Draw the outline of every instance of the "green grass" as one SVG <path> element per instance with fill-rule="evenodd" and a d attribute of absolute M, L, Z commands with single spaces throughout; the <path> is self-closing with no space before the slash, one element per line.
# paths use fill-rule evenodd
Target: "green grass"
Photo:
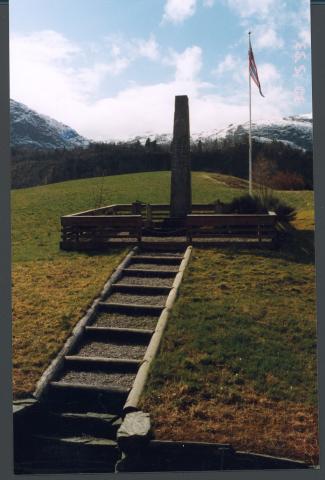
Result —
<path fill-rule="evenodd" d="M 18 261 L 52 259 L 58 255 L 62 256 L 58 249 L 58 245 L 60 237 L 60 216 L 92 208 L 96 205 L 97 192 L 103 182 L 103 204 L 122 203 L 129 203 L 137 199 L 145 202 L 160 203 L 170 203 L 170 172 L 152 172 L 151 173 L 129 174 L 100 178 L 84 179 L 12 191 L 12 217 L 13 227 L 12 232 L 13 262 Z M 231 199 L 233 195 L 238 194 L 238 190 L 221 183 L 208 174 L 194 172 L 193 177 L 193 202 L 211 202 L 218 196 L 223 200 Z"/>
<path fill-rule="evenodd" d="M 95 207 L 99 187 L 103 184 L 103 204 L 120 203 L 127 203 L 138 199 L 145 202 L 169 203 L 170 189 L 170 172 L 151 172 L 147 173 L 120 175 L 116 176 L 78 180 L 25 189 L 16 190 L 12 192 L 12 240 L 13 262 L 21 262 L 31 260 L 51 260 L 58 255 L 72 255 L 63 253 L 58 250 L 58 245 L 60 238 L 60 216 Z M 228 201 L 241 193 L 247 182 L 236 178 L 217 174 L 193 172 L 193 203 L 210 202 L 218 198 L 222 201 Z M 279 196 L 292 205 L 299 209 L 298 220 L 302 216 L 305 224 L 308 217 L 311 228 L 313 224 L 313 192 L 300 192 L 279 192 Z"/>
<path fill-rule="evenodd" d="M 158 438 L 231 442 L 237 448 L 317 461 L 317 410 L 315 294 L 313 231 L 313 192 L 276 192 L 280 197 L 297 208 L 296 230 L 287 236 L 279 250 L 223 248 L 206 250 L 194 249 L 190 263 L 158 357 L 154 364 L 143 404 L 145 410 L 150 411 Z M 170 175 L 167 171 L 80 180 L 14 191 L 12 195 L 12 209 L 14 348 L 14 388 L 16 397 L 31 393 L 39 376 L 59 350 L 75 324 L 125 254 L 125 250 L 117 249 L 105 255 L 60 252 L 60 216 L 95 207 L 100 186 L 103 182 L 103 204 L 132 202 L 137 199 L 145 202 L 168 203 Z M 193 172 L 193 202 L 229 201 L 247 188 L 247 182 L 223 175 Z"/>
<path fill-rule="evenodd" d="M 106 255 L 95 255 L 82 253 L 64 252 L 59 249 L 61 216 L 95 207 L 98 200 L 98 192 L 102 187 L 104 204 L 132 202 L 137 199 L 148 202 L 169 202 L 170 172 L 154 172 L 78 180 L 44 186 L 15 190 L 12 194 L 13 310 L 13 381 L 15 397 L 23 397 L 32 393 L 36 383 L 41 374 L 60 349 L 63 343 L 80 317 L 98 294 L 107 279 L 126 253 L 124 249 L 115 249 Z M 224 199 L 228 199 L 238 191 L 220 182 L 224 176 L 212 179 L 207 173 L 193 173 L 193 199 L 197 202 L 214 200 L 217 195 Z"/>
<path fill-rule="evenodd" d="M 195 249 L 181 290 L 179 299 L 171 317 L 161 353 L 154 365 L 151 387 L 161 384 L 167 379 L 180 378 L 202 393 L 204 389 L 205 377 L 209 376 L 209 395 L 221 400 L 234 395 L 240 400 L 242 385 L 246 385 L 273 400 L 289 400 L 317 404 L 317 392 L 315 380 L 316 358 L 314 273 L 312 264 L 289 262 L 280 255 L 268 257 L 259 251 L 239 251 L 230 248 L 219 251 Z M 230 376 L 223 382 L 223 371 L 226 367 Z"/>

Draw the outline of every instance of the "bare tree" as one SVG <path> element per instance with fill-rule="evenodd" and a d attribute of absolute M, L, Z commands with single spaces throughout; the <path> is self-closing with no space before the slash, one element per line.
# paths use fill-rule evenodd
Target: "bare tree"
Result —
<path fill-rule="evenodd" d="M 259 155 L 253 164 L 253 177 L 254 187 L 260 197 L 263 198 L 267 197 L 269 194 L 273 184 L 272 180 L 277 170 L 275 162 L 270 160 L 263 156 Z"/>

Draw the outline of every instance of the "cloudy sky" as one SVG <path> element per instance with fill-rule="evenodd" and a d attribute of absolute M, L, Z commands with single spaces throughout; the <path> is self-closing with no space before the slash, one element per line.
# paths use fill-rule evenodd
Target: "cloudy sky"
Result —
<path fill-rule="evenodd" d="M 167 133 L 172 131 L 174 95 L 188 94 L 190 103 L 191 131 L 198 132 L 221 128 L 231 123 L 244 122 L 248 120 L 248 80 L 247 53 L 248 31 L 252 30 L 252 44 L 265 99 L 259 95 L 257 88 L 253 86 L 253 120 L 268 120 L 286 115 L 311 113 L 310 21 L 308 0 L 56 0 L 10 0 L 10 30 L 11 98 L 71 126 L 84 136 L 97 140 L 123 139 L 147 132 Z"/>

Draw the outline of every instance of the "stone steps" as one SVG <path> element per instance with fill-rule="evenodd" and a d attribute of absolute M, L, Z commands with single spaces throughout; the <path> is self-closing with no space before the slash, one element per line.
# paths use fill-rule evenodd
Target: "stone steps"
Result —
<path fill-rule="evenodd" d="M 24 457 L 15 460 L 15 474 L 26 474 L 30 473 L 34 474 L 59 473 L 85 473 L 114 472 L 116 463 L 120 455 L 118 450 L 116 440 L 100 438 L 97 436 L 74 435 L 68 436 L 63 436 L 51 434 L 34 434 L 28 440 L 28 445 L 24 445 Z"/>
<path fill-rule="evenodd" d="M 166 252 L 166 251 L 173 252 L 181 250 L 185 250 L 188 245 L 186 237 L 182 237 L 178 240 L 174 240 L 170 241 L 168 238 L 164 239 L 158 238 L 155 240 L 146 239 L 144 236 L 142 239 L 142 246 L 148 251 L 156 252 L 160 250 Z"/>
<path fill-rule="evenodd" d="M 130 276 L 151 277 L 172 278 L 176 277 L 175 276 L 175 271 L 173 270 L 167 270 L 141 269 L 131 268 L 127 268 L 122 271 L 123 272 L 125 276 Z"/>
<path fill-rule="evenodd" d="M 43 403 L 43 418 L 41 432 L 36 432 L 32 442 L 36 451 L 41 446 L 41 454 L 37 468 L 25 465 L 25 469 L 44 471 L 48 468 L 60 471 L 69 471 L 69 456 L 73 455 L 73 463 L 79 462 L 79 471 L 85 472 L 96 471 L 112 471 L 111 466 L 116 463 L 117 457 L 110 451 L 116 448 L 116 433 L 123 408 L 145 354 L 160 315 L 165 307 L 166 300 L 171 289 L 184 253 L 162 251 L 153 253 L 141 250 L 139 254 L 133 255 L 129 264 L 111 285 L 107 295 L 97 302 L 96 311 L 90 323 L 84 326 L 80 339 L 64 355 L 61 366 L 49 384 Z M 139 285 L 128 283 L 125 279 L 141 278 L 143 283 Z M 159 285 L 159 279 L 169 279 L 169 285 Z M 153 278 L 157 279 L 158 284 L 153 284 Z M 104 451 L 108 452 L 105 458 Z"/>
<path fill-rule="evenodd" d="M 128 270 L 152 270 L 157 272 L 166 271 L 174 272 L 176 274 L 178 270 L 179 265 L 175 263 L 169 263 L 160 261 L 155 262 L 143 261 L 139 261 L 137 262 L 133 262 L 128 266 Z"/>
<path fill-rule="evenodd" d="M 138 254 L 133 257 L 133 263 L 158 263 L 165 264 L 176 265 L 180 263 L 183 257 L 182 256 L 178 256 L 148 255 L 142 255 Z"/>
<path fill-rule="evenodd" d="M 168 295 L 169 291 L 170 291 L 171 287 L 165 286 L 142 285 L 132 285 L 124 283 L 117 283 L 112 286 L 112 292 L 123 293 L 129 293 L 147 295 L 145 294 L 154 295 Z"/>
<path fill-rule="evenodd" d="M 100 310 L 97 316 L 94 321 L 91 325 L 100 327 L 101 326 L 115 328 L 137 328 L 142 329 L 153 330 L 156 326 L 159 316 L 160 312 L 161 311 L 147 314 L 146 312 L 142 313 L 133 309 L 130 313 L 128 308 L 127 311 L 123 310 L 117 311 L 119 310 L 111 311 L 110 306 L 105 305 L 106 310 Z"/>
<path fill-rule="evenodd" d="M 117 336 L 118 334 L 130 337 L 151 336 L 154 330 L 147 329 L 133 328 L 106 327 L 93 326 L 89 326 L 85 328 L 86 333 L 91 334 L 108 335 L 113 336 Z"/>
<path fill-rule="evenodd" d="M 121 338 L 121 336 L 115 339 L 109 338 L 86 338 L 75 353 L 79 356 L 92 357 L 116 358 L 116 359 L 120 358 L 141 361 L 146 350 L 149 340 L 147 336 L 141 338 L 142 341 L 138 340 L 133 337 L 132 339 L 128 338 Z"/>
<path fill-rule="evenodd" d="M 130 388 L 121 388 L 112 386 L 102 387 L 92 384 L 71 383 L 60 381 L 54 381 L 49 384 L 47 404 L 51 410 L 59 411 L 63 413 L 68 412 L 83 413 L 91 410 L 98 413 L 108 413 L 120 415 L 122 414 L 123 405 L 127 398 Z"/>
<path fill-rule="evenodd" d="M 126 387 L 122 387 L 118 386 L 113 383 L 99 386 L 94 383 L 85 383 L 70 381 L 54 381 L 50 383 L 51 389 L 59 392 L 63 392 L 62 396 L 63 395 L 77 395 L 83 392 L 90 392 L 94 396 L 104 396 L 108 394 L 117 395 L 123 395 L 127 394 L 130 388 Z M 64 373 L 69 373 L 72 371 L 67 371 Z"/>
<path fill-rule="evenodd" d="M 110 303 L 103 302 L 99 302 L 99 308 L 103 311 L 110 312 L 108 311 L 121 312 L 127 312 L 131 314 L 140 314 L 138 313 L 149 315 L 159 315 L 165 306 L 160 305 L 132 304 L 128 303 L 108 302 Z"/>
<path fill-rule="evenodd" d="M 117 371 L 121 370 L 124 371 L 136 371 L 139 366 L 142 363 L 138 360 L 119 358 L 95 357 L 80 356 L 76 355 L 72 355 L 70 356 L 65 356 L 65 366 L 71 368 L 92 369 L 101 370 L 99 369 L 110 371 L 114 369 Z"/>
<path fill-rule="evenodd" d="M 55 431 L 55 435 L 58 437 L 70 437 L 72 431 L 75 436 L 89 436 L 109 439 L 115 441 L 118 428 L 121 424 L 121 420 L 117 414 L 112 414 L 93 412 L 90 411 L 85 413 L 59 412 L 49 412 L 46 416 L 44 415 L 40 426 L 38 434 L 42 435 L 45 432 Z"/>
<path fill-rule="evenodd" d="M 173 285 L 174 279 L 174 273 L 172 277 L 155 276 L 153 275 L 148 276 L 141 274 L 135 275 L 124 275 L 122 280 L 120 280 L 114 285 L 118 286 L 122 284 L 123 288 L 129 286 L 144 287 L 148 288 L 148 282 L 151 282 L 149 287 L 154 288 L 161 288 L 161 287 L 170 289 Z"/>
<path fill-rule="evenodd" d="M 167 298 L 167 293 L 162 294 L 158 294 L 150 292 L 146 293 L 137 293 L 131 292 L 133 293 L 119 292 L 113 292 L 105 301 L 105 303 L 112 304 L 132 305 L 141 306 L 146 305 L 150 305 L 159 307 L 164 308 L 165 303 Z"/>

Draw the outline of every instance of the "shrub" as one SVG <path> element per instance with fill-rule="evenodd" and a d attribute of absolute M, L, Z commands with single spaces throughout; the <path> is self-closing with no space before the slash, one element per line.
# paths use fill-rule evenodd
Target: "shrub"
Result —
<path fill-rule="evenodd" d="M 234 198 L 230 203 L 223 204 L 222 209 L 222 213 L 254 214 L 264 214 L 270 211 L 277 213 L 279 223 L 286 225 L 293 221 L 296 215 L 296 211 L 294 207 L 292 207 L 277 197 L 269 190 L 265 190 L 263 194 L 264 195 L 258 194 L 251 195 L 247 194 Z"/>
<path fill-rule="evenodd" d="M 296 216 L 296 209 L 286 203 L 282 200 L 272 194 L 269 194 L 262 199 L 264 204 L 268 211 L 273 211 L 277 214 L 279 223 L 288 224 L 294 220 Z"/>
<path fill-rule="evenodd" d="M 246 194 L 239 197 L 233 199 L 230 203 L 226 204 L 227 205 L 226 209 L 228 213 L 249 214 L 260 213 L 267 213 L 267 210 L 263 204 L 260 196 Z"/>
<path fill-rule="evenodd" d="M 290 172 L 278 171 L 272 178 L 272 184 L 273 188 L 281 190 L 301 190 L 305 189 L 305 182 L 302 176 L 294 172 Z"/>

